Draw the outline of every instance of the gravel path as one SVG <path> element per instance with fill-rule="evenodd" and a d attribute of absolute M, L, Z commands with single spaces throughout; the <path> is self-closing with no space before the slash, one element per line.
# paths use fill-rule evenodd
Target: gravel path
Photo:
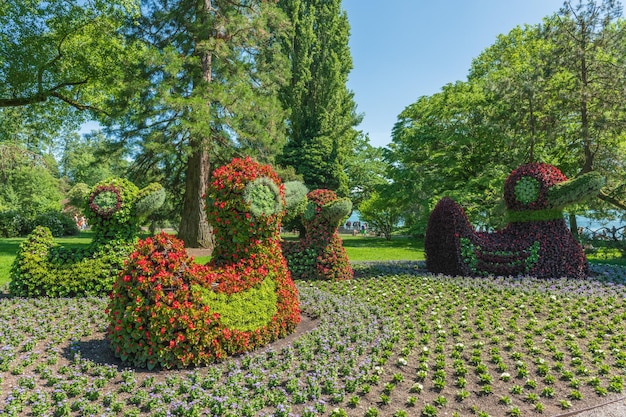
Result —
<path fill-rule="evenodd" d="M 613 401 L 603 406 L 595 408 L 585 411 L 573 411 L 564 413 L 553 417 L 567 417 L 571 416 L 582 417 L 626 417 L 626 397 L 622 397 L 614 399 Z"/>

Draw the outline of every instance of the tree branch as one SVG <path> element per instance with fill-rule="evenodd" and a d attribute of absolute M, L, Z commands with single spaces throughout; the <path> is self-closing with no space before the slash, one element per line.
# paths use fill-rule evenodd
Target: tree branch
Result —
<path fill-rule="evenodd" d="M 616 198 L 610 195 L 603 190 L 601 190 L 598 197 L 602 200 L 614 206 L 623 210 L 626 210 L 626 202 L 619 200 Z"/>

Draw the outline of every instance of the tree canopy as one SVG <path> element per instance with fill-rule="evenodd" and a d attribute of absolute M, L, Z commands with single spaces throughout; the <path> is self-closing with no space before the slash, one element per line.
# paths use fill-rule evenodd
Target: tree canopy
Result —
<path fill-rule="evenodd" d="M 346 161 L 354 148 L 358 132 L 353 128 L 361 122 L 361 116 L 357 114 L 353 94 L 346 86 L 347 78 L 353 66 L 349 48 L 349 24 L 346 12 L 341 9 L 341 0 L 279 0 L 278 5 L 286 13 L 294 28 L 292 36 L 283 40 L 291 68 L 291 77 L 288 84 L 282 90 L 281 98 L 284 107 L 290 111 L 288 127 L 288 141 L 279 160 L 281 164 L 293 166 L 310 189 L 332 189 L 342 196 L 347 196 L 349 192 L 348 178 L 345 171 Z"/>
<path fill-rule="evenodd" d="M 441 92 L 419 99 L 400 114 L 392 134 L 392 141 L 387 157 L 397 199 L 407 213 L 416 213 L 411 223 L 416 233 L 423 233 L 426 218 L 437 200 L 444 196 L 452 197 L 464 206 L 473 222 L 486 226 L 496 226 L 500 223 L 502 184 L 511 170 L 526 162 L 541 161 L 557 165 L 569 178 L 595 169 L 610 179 L 605 193 L 614 195 L 615 187 L 624 181 L 624 113 L 618 92 L 626 88 L 625 35 L 619 2 L 606 0 L 574 4 L 568 0 L 559 12 L 545 18 L 541 24 L 514 28 L 507 34 L 498 36 L 496 42 L 474 59 L 467 80 L 444 86 Z"/>
<path fill-rule="evenodd" d="M 80 111 L 105 112 L 104 105 L 119 73 L 118 69 L 127 59 L 130 49 L 119 31 L 129 17 L 138 13 L 138 0 L 115 0 L 104 2 L 86 2 L 78 0 L 6 0 L 3 4 L 0 14 L 0 95 L 0 108 L 5 117 L 5 108 L 45 104 L 45 107 L 31 107 L 59 123 L 80 117 Z"/>
<path fill-rule="evenodd" d="M 118 144 L 133 150 L 134 163 L 131 168 L 135 179 L 141 178 L 164 183 L 175 203 L 172 208 L 180 217 L 179 236 L 191 247 L 211 247 L 211 239 L 204 208 L 204 195 L 213 164 L 223 164 L 234 155 L 255 155 L 264 162 L 271 162 L 284 143 L 284 113 L 276 93 L 286 78 L 286 62 L 279 40 L 289 26 L 284 17 L 272 2 L 257 0 L 228 1 L 224 0 L 180 0 L 176 1 L 150 0 L 143 3 L 142 14 L 136 25 L 128 28 L 128 38 L 145 46 L 136 65 L 126 68 L 125 81 L 115 102 L 115 113 L 108 126 Z"/>

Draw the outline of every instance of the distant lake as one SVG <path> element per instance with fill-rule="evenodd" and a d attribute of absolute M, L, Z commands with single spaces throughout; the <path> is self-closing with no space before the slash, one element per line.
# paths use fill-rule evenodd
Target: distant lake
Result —
<path fill-rule="evenodd" d="M 604 227 L 611 228 L 613 227 L 618 228 L 626 226 L 626 221 L 620 219 L 619 213 L 614 213 L 614 220 L 598 219 L 594 219 L 589 217 L 578 215 L 576 216 L 577 220 L 577 223 L 579 227 L 587 228 L 594 231 L 600 229 Z M 360 213 L 356 210 L 354 210 L 348 219 L 352 224 L 356 221 L 360 221 Z"/>
<path fill-rule="evenodd" d="M 617 229 L 626 226 L 626 222 L 620 219 L 619 216 L 615 216 L 613 220 L 603 219 L 594 219 L 589 217 L 581 216 L 576 216 L 578 226 L 592 230 L 597 230 L 606 227 L 610 229 L 614 227 Z"/>

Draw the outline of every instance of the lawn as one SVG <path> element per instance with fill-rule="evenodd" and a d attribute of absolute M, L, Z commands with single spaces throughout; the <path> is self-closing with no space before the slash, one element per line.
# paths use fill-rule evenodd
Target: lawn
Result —
<path fill-rule="evenodd" d="M 626 267 L 593 264 L 593 277 L 586 280 L 515 278 L 477 278 L 434 276 L 423 270 L 421 262 L 390 261 L 383 263 L 356 262 L 354 280 L 341 282 L 297 282 L 302 312 L 310 329 L 288 344 L 276 345 L 211 366 L 194 369 L 149 371 L 127 368 L 112 355 L 105 340 L 107 298 L 49 299 L 0 299 L 0 414 L 8 416 L 205 416 L 470 416 L 551 416 L 586 407 L 623 395 L 626 376 Z M 368 250 L 369 238 L 345 238 L 347 250 Z M 393 242 L 379 251 L 392 251 L 395 259 L 401 259 Z M 418 246 L 404 249 L 421 253 Z"/>

